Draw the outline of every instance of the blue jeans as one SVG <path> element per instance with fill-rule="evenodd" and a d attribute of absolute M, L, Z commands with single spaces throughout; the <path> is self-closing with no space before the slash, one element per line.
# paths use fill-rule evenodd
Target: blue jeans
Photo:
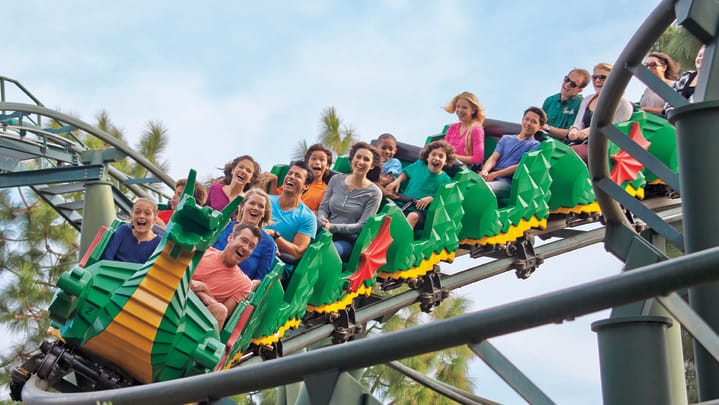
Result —
<path fill-rule="evenodd" d="M 487 183 L 490 188 L 494 193 L 497 199 L 504 198 L 508 198 L 510 194 L 511 188 L 511 182 L 503 179 L 498 179 Z"/>
<path fill-rule="evenodd" d="M 347 262 L 349 259 L 353 249 L 353 245 L 351 242 L 343 240 L 337 240 L 333 242 L 336 249 L 340 257 L 343 262 Z"/>

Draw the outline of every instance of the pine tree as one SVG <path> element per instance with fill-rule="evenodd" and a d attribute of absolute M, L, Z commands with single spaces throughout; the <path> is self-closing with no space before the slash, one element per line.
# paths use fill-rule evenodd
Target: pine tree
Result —
<path fill-rule="evenodd" d="M 67 225 L 54 209 L 35 196 L 31 189 L 21 188 L 0 191 L 0 282 L 0 325 L 14 335 L 16 342 L 9 352 L 0 354 L 0 386 L 9 383 L 9 372 L 16 366 L 26 360 L 47 336 L 49 322 L 47 308 L 55 292 L 56 281 L 63 272 L 70 270 L 78 262 L 79 234 L 73 227 Z M 136 148 L 150 160 L 166 171 L 167 163 L 161 161 L 160 157 L 168 143 L 168 132 L 159 121 L 149 121 Z M 125 142 L 125 135 L 111 120 L 108 113 L 103 110 L 96 117 L 96 127 Z M 126 160 L 113 163 L 115 167 L 131 176 L 144 177 L 147 173 L 142 165 Z M 103 141 L 87 134 L 73 134 L 91 149 L 105 148 L 109 146 Z M 36 161 L 29 161 L 24 163 L 29 169 L 40 166 Z M 51 122 L 52 127 L 59 127 L 59 123 Z"/>

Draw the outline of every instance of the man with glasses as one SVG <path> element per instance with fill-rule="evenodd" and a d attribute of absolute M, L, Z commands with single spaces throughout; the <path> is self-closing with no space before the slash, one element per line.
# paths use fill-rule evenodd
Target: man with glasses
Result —
<path fill-rule="evenodd" d="M 574 122 L 581 103 L 584 98 L 579 94 L 590 81 L 590 75 L 587 70 L 575 68 L 565 76 L 559 93 L 549 97 L 545 100 L 542 109 L 546 112 L 548 119 L 544 129 L 550 133 L 554 137 L 564 141 L 568 134 L 569 128 Z"/>

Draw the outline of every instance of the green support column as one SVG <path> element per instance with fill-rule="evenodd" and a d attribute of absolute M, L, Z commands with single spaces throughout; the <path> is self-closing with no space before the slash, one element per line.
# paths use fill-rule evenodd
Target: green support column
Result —
<path fill-rule="evenodd" d="M 673 323 L 667 330 L 667 334 L 669 355 L 669 364 L 671 376 L 672 394 L 672 405 L 684 405 L 688 404 L 688 396 L 686 388 L 685 368 L 681 330 L 681 325 L 657 300 L 650 300 L 648 315 L 670 318 Z M 645 236 L 659 251 L 666 254 L 667 241 L 663 236 L 649 230 Z"/>
<path fill-rule="evenodd" d="M 592 330 L 598 333 L 603 400 L 606 405 L 633 405 L 637 404 L 672 405 L 671 375 L 669 367 L 668 344 L 666 330 L 673 323 L 669 318 L 645 316 L 613 318 L 592 323 Z"/>
<path fill-rule="evenodd" d="M 113 198 L 111 183 L 104 181 L 93 181 L 85 184 L 85 190 L 83 216 L 80 245 L 79 257 L 82 257 L 94 239 L 97 233 L 102 226 L 109 226 L 115 218 L 115 206 Z"/>
<path fill-rule="evenodd" d="M 719 171 L 719 160 L 715 157 L 719 149 L 719 137 L 717 133 L 717 124 L 719 120 L 719 100 L 691 104 L 675 109 L 668 117 L 676 128 L 684 228 L 685 248 L 687 254 L 699 251 L 719 245 L 719 215 L 717 215 L 717 201 L 719 201 L 719 189 L 717 179 Z M 700 402 L 719 399 L 719 365 L 700 345 L 695 345 L 695 354 Z M 690 289 L 689 300 L 692 307 L 707 323 L 715 332 L 719 331 L 719 283 L 713 283 Z"/>

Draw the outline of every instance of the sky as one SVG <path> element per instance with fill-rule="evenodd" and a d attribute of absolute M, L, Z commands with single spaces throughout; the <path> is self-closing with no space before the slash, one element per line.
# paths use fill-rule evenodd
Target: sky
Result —
<path fill-rule="evenodd" d="M 148 120 L 162 121 L 171 139 L 164 157 L 170 163 L 169 174 L 175 178 L 185 177 L 190 167 L 196 169 L 201 179 L 220 176 L 218 168 L 238 155 L 252 154 L 266 171 L 274 164 L 288 162 L 293 148 L 303 139 L 313 144 L 319 132 L 321 111 L 331 105 L 363 141 L 385 132 L 393 133 L 401 141 L 418 145 L 457 119 L 440 108 L 465 89 L 477 95 L 488 118 L 519 122 L 523 110 L 558 92 L 564 75 L 575 66 L 590 70 L 597 62 L 614 62 L 640 24 L 657 4 L 651 1 L 424 1 L 386 0 L 368 1 L 240 2 L 134 1 L 112 2 L 76 1 L 53 2 L 8 0 L 3 2 L 5 39 L 1 75 L 18 80 L 47 106 L 94 124 L 96 114 L 104 109 L 135 145 Z M 596 337 L 588 328 L 592 320 L 608 316 L 604 312 L 559 325 L 551 325 L 491 340 L 559 404 L 601 404 Z M 622 264 L 597 246 L 547 261 L 529 280 L 519 281 L 510 273 L 460 290 L 480 309 L 618 273 Z M 523 401 L 478 361 L 470 369 L 480 395 L 511 405 Z M 630 101 L 637 101 L 645 87 L 634 80 L 624 94 Z M 8 101 L 28 102 L 9 89 Z M 468 265 L 463 258 L 447 271 Z M 583 94 L 594 93 L 590 85 Z"/>

